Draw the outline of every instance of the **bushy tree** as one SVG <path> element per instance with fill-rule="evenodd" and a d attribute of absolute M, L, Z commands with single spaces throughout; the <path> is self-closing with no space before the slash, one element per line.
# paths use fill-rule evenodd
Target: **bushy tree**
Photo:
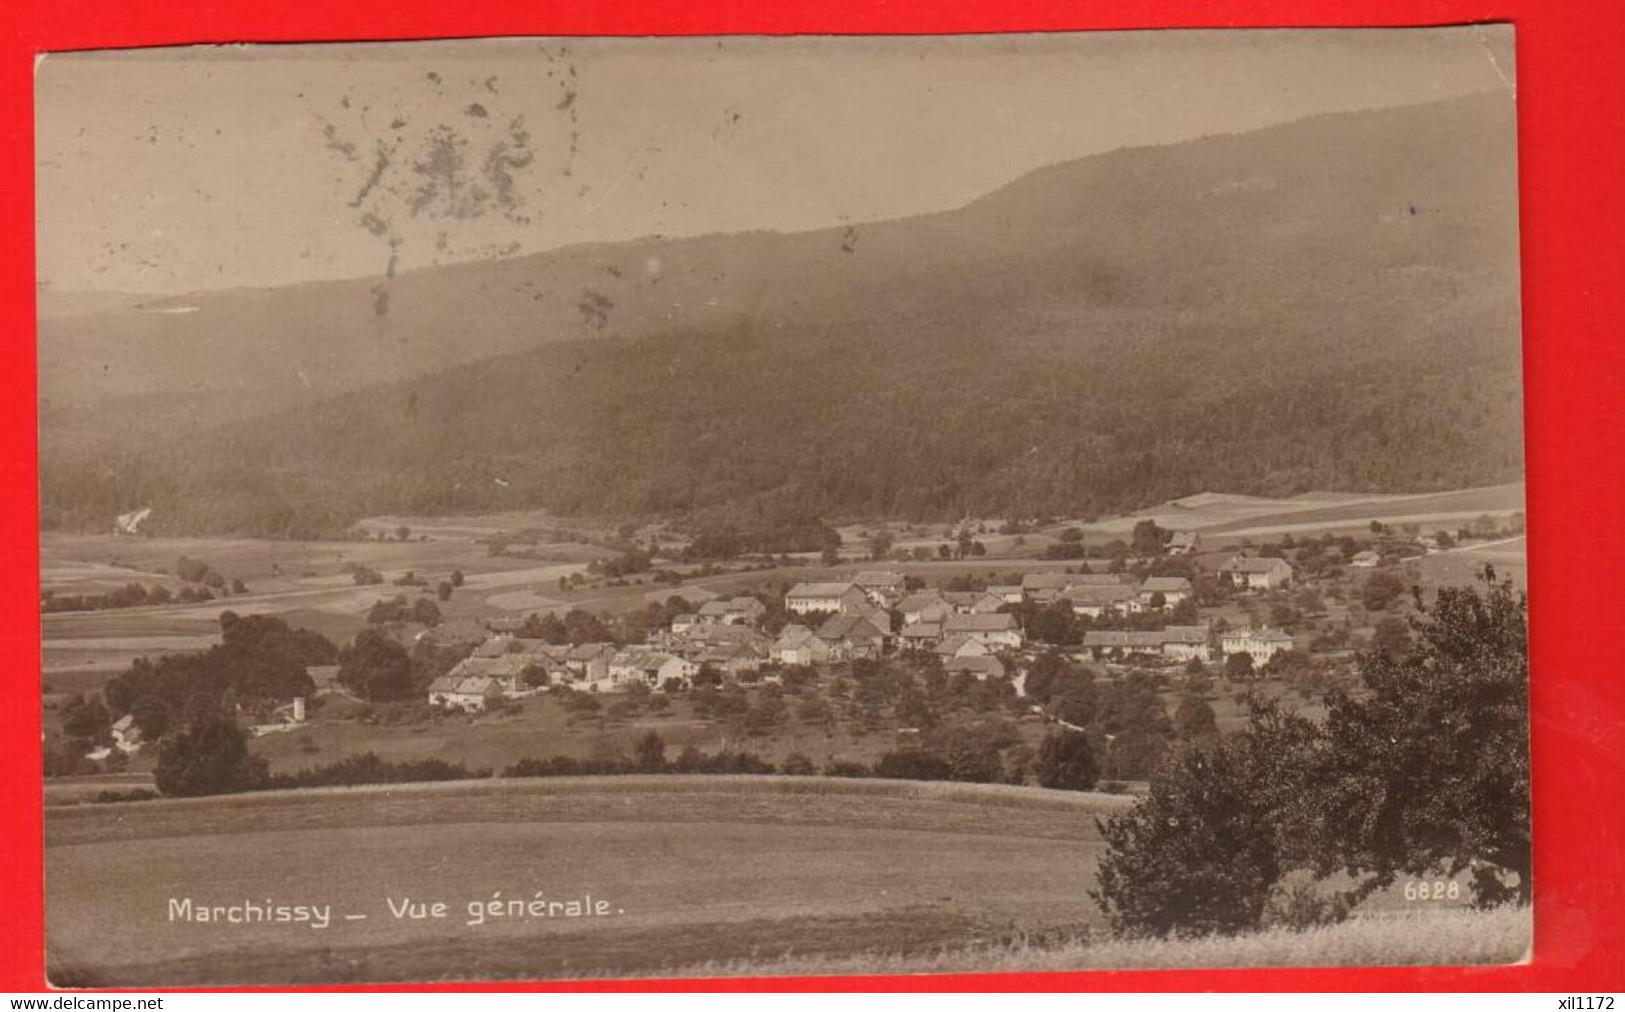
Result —
<path fill-rule="evenodd" d="M 1456 875 L 1471 869 L 1474 900 L 1484 906 L 1531 897 L 1530 872 L 1526 601 L 1486 568 L 1478 587 L 1446 588 L 1414 624 L 1415 642 L 1402 656 L 1376 650 L 1360 657 L 1361 692 L 1332 692 L 1324 728 L 1255 699 L 1248 730 L 1228 738 L 1187 745 L 1159 770 L 1146 797 L 1130 811 L 1100 826 L 1108 847 L 1093 894 L 1115 929 L 1129 935 L 1159 936 L 1252 930 L 1273 916 L 1297 925 L 1340 918 L 1372 891 L 1391 885 L 1399 876 Z M 1339 874 L 1352 884 L 1340 892 L 1323 894 L 1305 883 L 1287 890 L 1282 881 L 1293 870 L 1308 872 L 1317 883 Z"/>
<path fill-rule="evenodd" d="M 247 745 L 247 735 L 230 715 L 218 711 L 198 714 L 181 730 L 163 739 L 160 744 L 155 779 L 158 790 L 167 796 L 180 797 L 219 794 L 252 789 L 263 785 L 267 777 L 267 765 L 264 759 L 250 755 Z"/>
<path fill-rule="evenodd" d="M 353 642 L 340 651 L 338 681 L 368 701 L 376 702 L 396 700 L 411 695 L 415 689 L 410 656 L 402 646 L 378 630 L 369 628 L 358 634 Z"/>
<path fill-rule="evenodd" d="M 1327 859 L 1321 863 L 1372 876 L 1373 885 L 1387 885 L 1399 875 L 1456 874 L 1472 867 L 1475 900 L 1485 906 L 1513 899 L 1528 903 L 1531 886 L 1527 626 L 1526 599 L 1486 566 L 1477 587 L 1443 588 L 1424 617 L 1413 622 L 1414 642 L 1406 652 L 1374 651 L 1361 657 L 1359 669 L 1365 692 L 1331 694 L 1319 775 Z"/>
<path fill-rule="evenodd" d="M 1198 694 L 1191 692 L 1183 696 L 1175 711 L 1173 721 L 1176 734 L 1182 739 L 1191 740 L 1216 737 L 1218 733 L 1215 713 L 1210 704 Z"/>
<path fill-rule="evenodd" d="M 1040 786 L 1055 789 L 1082 791 L 1092 790 L 1098 780 L 1099 770 L 1094 748 L 1086 734 L 1063 730 L 1045 735 L 1032 766 Z"/>
<path fill-rule="evenodd" d="M 651 730 L 639 738 L 634 748 L 634 759 L 638 769 L 653 772 L 663 771 L 667 765 L 664 741 L 658 733 Z"/>
<path fill-rule="evenodd" d="M 1130 811 L 1097 824 L 1108 848 L 1096 872 L 1096 888 L 1091 892 L 1116 933 L 1131 937 L 1232 934 L 1258 928 L 1291 863 L 1277 831 L 1281 812 L 1292 797 L 1294 779 L 1282 771 L 1300 767 L 1314 733 L 1308 722 L 1266 708 L 1256 713 L 1248 734 L 1181 748 L 1162 768 L 1147 793 Z"/>

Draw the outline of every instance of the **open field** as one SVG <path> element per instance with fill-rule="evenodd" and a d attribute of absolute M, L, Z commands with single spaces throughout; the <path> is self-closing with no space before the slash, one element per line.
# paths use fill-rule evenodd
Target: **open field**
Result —
<path fill-rule="evenodd" d="M 777 777 L 632 776 L 343 788 L 49 809 L 46 828 L 48 954 L 53 982 L 67 987 L 620 976 L 916 973 L 1280 965 L 1399 965 L 1503 963 L 1522 959 L 1531 937 L 1527 910 L 1472 912 L 1458 903 L 1423 908 L 1379 895 L 1351 923 L 1312 931 L 1155 943 L 1105 939 L 1088 891 L 1101 847 L 1093 821 L 1132 804 L 1128 798 L 997 786 Z M 287 904 L 312 906 L 322 929 L 306 924 L 200 922 L 170 916 L 171 900 L 199 905 Z M 564 906 L 478 917 L 469 905 L 538 897 L 553 904 L 591 896 L 603 914 L 568 917 Z M 408 900 L 446 905 L 443 917 L 397 917 L 390 906 Z M 1029 941 L 1047 932 L 1063 940 L 1042 945 Z"/>
<path fill-rule="evenodd" d="M 1487 563 L 1493 567 L 1498 577 L 1508 579 L 1520 590 L 1527 588 L 1528 565 L 1526 539 L 1519 537 L 1500 541 L 1471 545 L 1430 554 L 1414 562 L 1423 589 L 1434 590 L 1442 586 L 1457 586 L 1470 583 Z"/>
<path fill-rule="evenodd" d="M 775 959 L 791 953 L 835 957 L 970 945 L 994 933 L 1087 923 L 1095 916 L 1086 892 L 1098 846 L 1092 819 L 1129 804 L 1121 797 L 986 786 L 808 779 L 662 776 L 354 788 L 51 809 L 47 822 L 48 952 L 58 984 L 265 983 L 649 973 L 711 959 Z M 170 898 L 202 904 L 265 903 L 331 905 L 331 926 L 171 922 Z M 532 899 L 539 890 L 555 901 L 589 895 L 609 902 L 613 913 L 591 918 L 504 918 L 470 925 L 468 903 L 502 897 Z M 385 901 L 405 897 L 449 904 L 444 920 L 397 920 Z"/>

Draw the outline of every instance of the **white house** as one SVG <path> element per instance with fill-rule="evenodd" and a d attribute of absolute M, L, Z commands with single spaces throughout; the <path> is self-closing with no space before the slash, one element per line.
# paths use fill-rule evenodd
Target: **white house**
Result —
<path fill-rule="evenodd" d="M 970 614 L 949 616 L 942 625 L 943 636 L 963 635 L 989 646 L 1013 649 L 1020 649 L 1024 642 L 1022 633 L 1014 616 L 1007 613 L 992 614 Z"/>
<path fill-rule="evenodd" d="M 1252 656 L 1256 666 L 1263 666 L 1278 653 L 1291 650 L 1294 644 L 1292 637 L 1281 631 L 1267 629 L 1256 631 L 1249 628 L 1226 631 L 1221 637 L 1221 648 L 1225 654 L 1247 653 Z"/>
<path fill-rule="evenodd" d="M 798 614 L 806 614 L 814 612 L 840 613 L 844 610 L 843 601 L 849 600 L 848 595 L 854 592 L 866 602 L 868 597 L 851 582 L 813 582 L 798 584 L 787 593 L 785 603 L 787 610 Z"/>
<path fill-rule="evenodd" d="M 786 665 L 808 665 L 829 661 L 831 656 L 830 645 L 805 626 L 796 623 L 785 626 L 770 648 L 770 657 L 778 663 Z"/>
<path fill-rule="evenodd" d="M 142 742 L 142 736 L 139 729 L 135 724 L 133 714 L 126 713 L 111 725 L 110 729 L 114 746 L 126 753 L 134 752 L 139 748 Z M 300 697 L 301 705 L 304 700 Z"/>
<path fill-rule="evenodd" d="M 990 585 L 987 589 L 987 593 L 998 597 L 1006 604 L 1019 604 L 1023 602 L 1025 597 L 1022 586 L 1018 584 L 1014 585 Z"/>
<path fill-rule="evenodd" d="M 1273 558 L 1236 556 L 1225 562 L 1219 569 L 1221 576 L 1228 575 L 1236 586 L 1248 589 L 1271 589 L 1289 585 L 1294 577 L 1291 565 L 1282 558 Z"/>
<path fill-rule="evenodd" d="M 1109 614 L 1132 614 L 1141 610 L 1139 593 L 1134 587 L 1120 583 L 1104 586 L 1072 586 L 1062 593 L 1061 599 L 1070 605 L 1074 615 L 1096 618 Z"/>
<path fill-rule="evenodd" d="M 492 679 L 483 676 L 459 677 L 448 674 L 436 679 L 430 684 L 428 694 L 429 704 L 472 712 L 484 711 L 491 701 L 500 695 L 500 691 Z"/>

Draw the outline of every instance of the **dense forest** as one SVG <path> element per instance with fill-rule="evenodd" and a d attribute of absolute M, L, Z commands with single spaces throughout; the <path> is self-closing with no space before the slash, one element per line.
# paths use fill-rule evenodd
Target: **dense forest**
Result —
<path fill-rule="evenodd" d="M 1248 134 L 1114 153 L 1038 171 L 959 211 L 866 227 L 853 253 L 823 251 L 817 234 L 712 238 L 753 251 L 717 289 L 738 298 L 736 310 L 662 322 L 646 311 L 631 325 L 335 394 L 251 418 L 169 417 L 156 429 L 110 416 L 96 435 L 43 441 L 43 518 L 47 525 L 102 527 L 120 510 L 154 505 L 153 530 L 303 536 L 336 533 L 364 514 L 545 507 L 564 514 L 672 515 L 748 528 L 755 517 L 945 517 L 1097 513 L 1131 508 L 1206 489 L 1281 495 L 1309 490 L 1420 491 L 1513 481 L 1522 475 L 1519 318 L 1510 100 L 1485 95 L 1437 105 L 1324 117 Z"/>

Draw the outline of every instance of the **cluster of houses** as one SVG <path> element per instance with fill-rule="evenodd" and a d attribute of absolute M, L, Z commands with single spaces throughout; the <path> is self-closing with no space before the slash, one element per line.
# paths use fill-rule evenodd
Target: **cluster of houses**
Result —
<path fill-rule="evenodd" d="M 798 583 L 785 594 L 784 607 L 791 620 L 772 636 L 760 629 L 769 609 L 752 595 L 712 599 L 693 612 L 678 615 L 641 645 L 619 647 L 611 644 L 558 645 L 497 633 L 428 688 L 430 704 L 478 712 L 498 699 L 527 695 L 558 684 L 594 691 L 623 691 L 634 682 L 653 688 L 687 688 L 704 669 L 735 679 L 787 667 L 879 658 L 893 652 L 936 653 L 949 673 L 965 672 L 982 679 L 1010 675 L 1010 658 L 1025 646 L 1023 631 L 1008 606 L 1017 604 L 1066 605 L 1074 614 L 1094 619 L 1175 608 L 1194 593 L 1184 576 L 1158 576 L 1139 581 L 1113 574 L 1045 572 L 1025 575 L 1019 584 L 994 585 L 978 592 L 909 587 L 902 573 L 880 570 L 860 572 L 848 580 Z M 1247 652 L 1259 665 L 1292 646 L 1292 637 L 1278 631 L 1241 629 L 1217 635 L 1204 625 L 1172 625 L 1157 631 L 1089 631 L 1082 650 L 1101 661 L 1140 654 L 1179 663 Z M 1271 589 L 1289 585 L 1294 573 L 1283 559 L 1236 556 L 1220 566 L 1220 574 L 1244 589 Z"/>

